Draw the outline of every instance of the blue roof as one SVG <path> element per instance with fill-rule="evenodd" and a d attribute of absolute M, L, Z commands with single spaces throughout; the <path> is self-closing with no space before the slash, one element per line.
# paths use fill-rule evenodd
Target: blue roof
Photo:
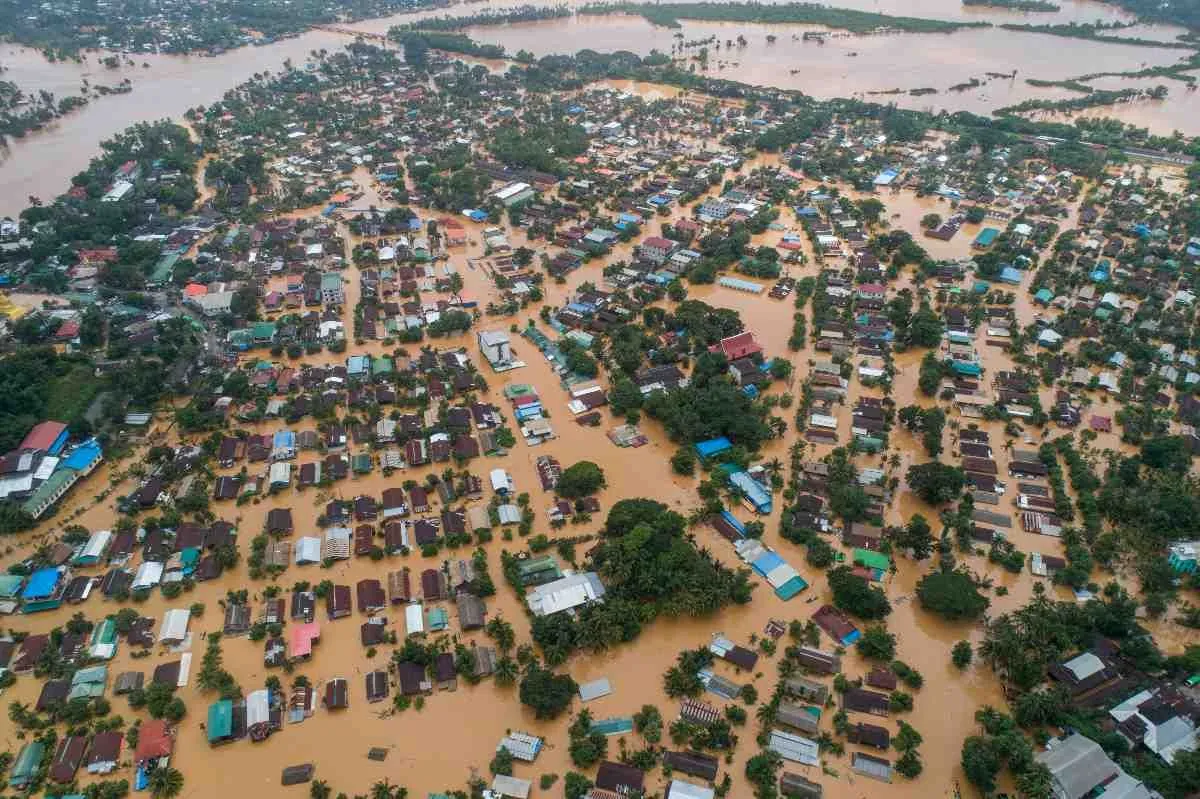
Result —
<path fill-rule="evenodd" d="M 951 365 L 953 370 L 958 374 L 974 376 L 978 376 L 982 374 L 982 370 L 979 364 L 956 360 L 953 360 Z"/>
<path fill-rule="evenodd" d="M 722 518 L 741 534 L 744 535 L 745 529 L 743 523 L 734 516 L 727 510 L 722 510 L 721 514 Z"/>
<path fill-rule="evenodd" d="M 730 481 L 740 490 L 744 497 L 754 505 L 756 510 L 761 513 L 771 513 L 772 499 L 770 493 L 759 483 L 755 480 L 746 471 L 739 471 L 730 475 Z"/>
<path fill-rule="evenodd" d="M 419 231 L 421 228 L 421 222 L 419 218 L 415 216 L 408 218 L 408 226 L 410 231 Z"/>
<path fill-rule="evenodd" d="M 1013 284 L 1019 284 L 1022 278 L 1022 273 L 1014 267 L 1008 266 L 1002 269 L 999 276 L 1000 281 Z"/>
<path fill-rule="evenodd" d="M 60 572 L 59 567 L 47 567 L 34 572 L 30 577 L 22 595 L 22 599 L 38 599 L 51 596 L 58 584 Z"/>
<path fill-rule="evenodd" d="M 64 459 L 60 465 L 79 470 L 86 469 L 99 458 L 102 457 L 102 449 L 98 441 L 93 438 L 79 445 Z"/>
<path fill-rule="evenodd" d="M 763 554 L 753 561 L 751 565 L 754 571 L 764 577 L 777 567 L 784 564 L 783 560 L 778 554 L 768 551 Z"/>
<path fill-rule="evenodd" d="M 295 433 L 289 430 L 280 430 L 275 433 L 273 437 L 273 447 L 290 447 L 294 446 L 295 440 Z"/>
<path fill-rule="evenodd" d="M 718 438 L 705 441 L 695 444 L 695 451 L 703 458 L 708 458 L 732 448 L 732 444 L 727 437 L 722 436 Z"/>

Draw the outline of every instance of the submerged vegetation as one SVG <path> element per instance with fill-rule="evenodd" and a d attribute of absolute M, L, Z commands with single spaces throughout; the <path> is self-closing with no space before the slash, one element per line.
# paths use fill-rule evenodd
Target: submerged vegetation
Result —
<path fill-rule="evenodd" d="M 914 33 L 947 33 L 966 28 L 991 26 L 985 22 L 956 22 L 894 16 L 808 3 L 786 3 L 782 4 L 687 2 L 666 4 L 620 3 L 597 3 L 581 6 L 579 14 L 606 14 L 621 13 L 641 16 L 654 25 L 678 29 L 680 19 L 719 22 L 746 22 L 768 24 L 797 24 L 820 25 L 856 33 L 866 33 L 882 28 Z"/>

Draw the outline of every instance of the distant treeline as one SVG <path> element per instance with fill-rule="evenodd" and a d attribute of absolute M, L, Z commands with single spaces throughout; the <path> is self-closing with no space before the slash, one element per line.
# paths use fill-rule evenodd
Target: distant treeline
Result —
<path fill-rule="evenodd" d="M 1031 99 L 1015 105 L 998 109 L 994 112 L 999 115 L 1009 115 L 1035 111 L 1056 111 L 1069 112 L 1083 110 L 1094 107 L 1112 105 L 1122 101 L 1135 98 L 1143 95 L 1151 99 L 1161 99 L 1166 97 L 1168 93 L 1167 87 L 1160 85 L 1147 92 L 1139 89 L 1107 90 L 1095 90 L 1083 97 L 1058 101 Z"/>
<path fill-rule="evenodd" d="M 505 57 L 505 48 L 499 45 L 481 44 L 463 34 L 435 31 L 414 31 L 393 27 L 388 34 L 389 38 L 406 46 L 406 61 L 413 61 L 408 50 L 414 43 L 428 48 L 482 58 L 498 59 Z"/>
<path fill-rule="evenodd" d="M 1103 31 L 1130 27 L 1117 23 L 1108 25 L 1100 24 L 1082 24 L 1071 23 L 1067 24 L 1004 24 L 999 27 L 1013 31 L 1048 34 L 1063 37 L 1084 39 L 1109 43 L 1172 49 L 1195 49 L 1196 45 L 1181 41 L 1165 41 L 1135 37 L 1128 37 L 1105 34 Z"/>
<path fill-rule="evenodd" d="M 976 7 L 991 7 L 1030 12 L 1057 12 L 1062 8 L 1053 3 L 1042 0 L 962 0 L 963 6 Z"/>
<path fill-rule="evenodd" d="M 487 11 L 476 14 L 460 16 L 446 16 L 435 18 L 427 18 L 411 24 L 398 26 L 400 30 L 444 31 L 456 31 L 475 26 L 496 25 L 537 21 L 571 16 L 572 12 L 569 7 L 560 5 L 551 7 L 526 6 L 500 11 Z"/>
<path fill-rule="evenodd" d="M 864 34 L 884 27 L 914 33 L 944 33 L 972 27 L 991 27 L 987 22 L 956 22 L 894 16 L 806 3 L 791 3 L 772 5 L 757 3 L 730 3 L 692 2 L 660 5 L 644 3 L 595 3 L 581 6 L 579 14 L 611 14 L 620 13 L 638 15 L 655 25 L 679 29 L 681 19 L 721 22 L 742 22 L 768 24 L 812 24 Z"/>

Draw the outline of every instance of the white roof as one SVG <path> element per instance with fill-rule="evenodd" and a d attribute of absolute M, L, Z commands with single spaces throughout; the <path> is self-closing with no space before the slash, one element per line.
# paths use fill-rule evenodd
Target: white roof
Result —
<path fill-rule="evenodd" d="M 674 779 L 670 782 L 665 796 L 669 799 L 713 799 L 715 795 L 714 790 L 706 786 L 698 785 L 678 779 Z"/>
<path fill-rule="evenodd" d="M 412 603 L 406 606 L 405 611 L 406 630 L 408 635 L 425 633 L 423 611 L 422 606 L 418 603 Z"/>
<path fill-rule="evenodd" d="M 535 615 L 548 615 L 575 608 L 588 602 L 602 600 L 604 593 L 604 587 L 600 582 L 598 576 L 593 571 L 565 576 L 546 584 L 534 588 L 528 596 L 528 605 Z"/>
<path fill-rule="evenodd" d="M 1077 679 L 1081 680 L 1085 679 L 1093 674 L 1103 670 L 1104 664 L 1099 657 L 1090 652 L 1085 652 L 1070 660 L 1063 664 L 1064 668 L 1070 671 Z"/>
<path fill-rule="evenodd" d="M 270 706 L 269 691 L 264 688 L 249 693 L 246 698 L 246 723 L 247 727 L 269 722 L 269 712 Z"/>
<path fill-rule="evenodd" d="M 166 612 L 159 633 L 159 642 L 180 641 L 186 639 L 190 617 L 190 609 L 171 609 Z"/>
<path fill-rule="evenodd" d="M 152 587 L 158 584 L 161 580 L 164 569 L 164 564 L 156 561 L 145 561 L 138 568 L 131 586 L 131 590 L 138 590 Z"/>
<path fill-rule="evenodd" d="M 493 196 L 502 200 L 509 198 L 531 188 L 529 184 L 522 182 L 515 182 L 509 184 L 494 192 Z"/>
<path fill-rule="evenodd" d="M 611 684 L 607 678 L 602 678 L 583 684 L 579 686 L 579 694 L 582 701 L 587 702 L 611 694 L 612 692 Z"/>
<path fill-rule="evenodd" d="M 101 530 L 93 533 L 83 550 L 81 554 L 82 557 L 98 558 L 103 554 L 113 536 L 112 532 L 107 530 Z"/>
<path fill-rule="evenodd" d="M 321 546 L 322 540 L 317 537 L 302 537 L 297 540 L 295 547 L 295 560 L 297 564 L 319 562 L 321 559 Z"/>
<path fill-rule="evenodd" d="M 493 792 L 503 797 L 509 797 L 513 799 L 527 799 L 532 785 L 530 781 L 504 775 L 496 775 L 491 786 Z"/>
<path fill-rule="evenodd" d="M 187 687 L 190 676 L 190 670 L 192 658 L 192 653 L 186 652 L 181 655 L 180 664 L 176 687 L 181 688 Z"/>

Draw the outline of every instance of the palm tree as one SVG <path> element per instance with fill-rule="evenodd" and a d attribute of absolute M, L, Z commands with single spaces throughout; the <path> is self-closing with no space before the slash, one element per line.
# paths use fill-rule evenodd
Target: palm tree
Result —
<path fill-rule="evenodd" d="M 495 665 L 494 676 L 498 685 L 507 686 L 513 685 L 516 681 L 518 676 L 518 669 L 516 661 L 506 656 L 499 659 Z"/>
<path fill-rule="evenodd" d="M 331 793 L 331 789 L 325 781 L 321 780 L 316 780 L 310 786 L 310 799 L 329 799 Z"/>
<path fill-rule="evenodd" d="M 393 787 L 386 778 L 384 780 L 378 781 L 373 784 L 371 790 L 371 799 L 392 799 L 393 791 Z"/>
<path fill-rule="evenodd" d="M 158 768 L 151 773 L 148 784 L 151 794 L 157 799 L 171 799 L 181 792 L 184 782 L 184 778 L 181 772 L 171 767 Z"/>

